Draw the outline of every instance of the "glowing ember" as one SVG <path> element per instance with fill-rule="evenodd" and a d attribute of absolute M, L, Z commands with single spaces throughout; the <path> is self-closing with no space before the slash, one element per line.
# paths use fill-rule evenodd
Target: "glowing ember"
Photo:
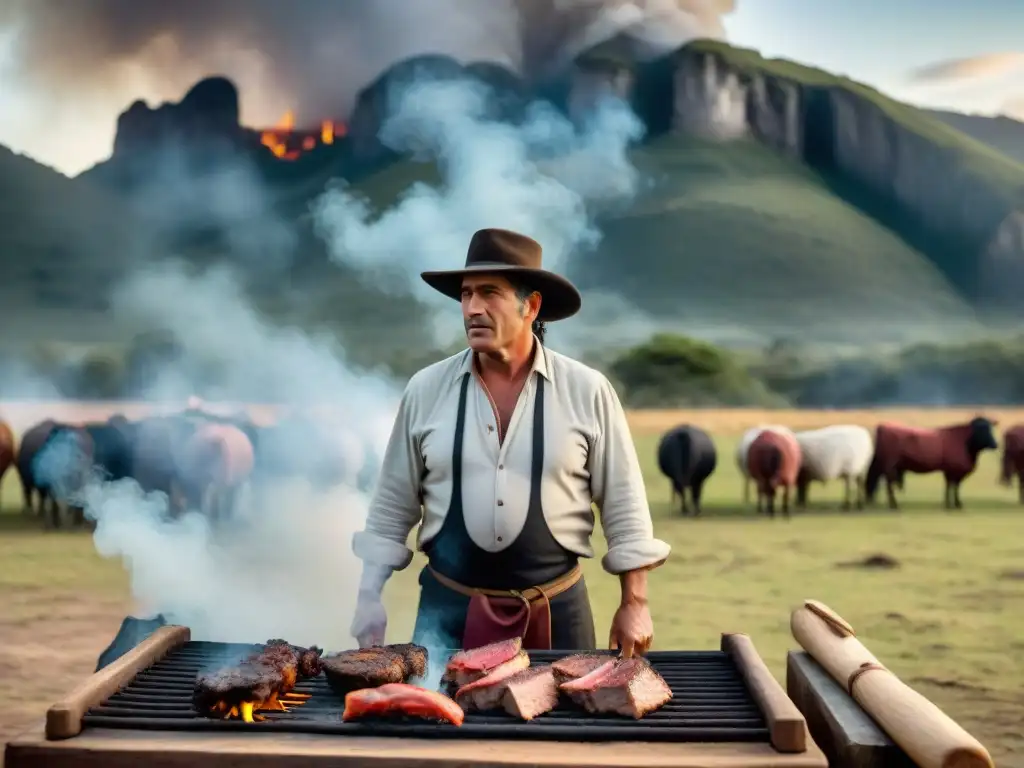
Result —
<path fill-rule="evenodd" d="M 304 153 L 314 150 L 319 146 L 333 145 L 336 139 L 345 135 L 347 128 L 343 123 L 338 123 L 328 120 L 323 121 L 318 131 L 296 130 L 293 111 L 287 111 L 274 128 L 261 132 L 261 143 L 269 149 L 276 157 L 286 160 L 295 160 Z"/>

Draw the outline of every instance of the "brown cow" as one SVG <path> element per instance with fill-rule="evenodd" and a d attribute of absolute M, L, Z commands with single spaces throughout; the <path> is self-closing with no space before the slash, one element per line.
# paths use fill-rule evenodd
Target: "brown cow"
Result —
<path fill-rule="evenodd" d="M 252 442 L 243 430 L 233 424 L 211 422 L 199 425 L 185 446 L 181 464 L 182 471 L 179 478 L 186 503 L 191 507 L 199 509 L 213 521 L 225 518 L 233 511 L 238 491 L 251 475 L 254 465 L 254 452 Z"/>
<path fill-rule="evenodd" d="M 796 486 L 802 462 L 802 456 L 799 444 L 791 433 L 777 432 L 766 428 L 750 443 L 746 457 L 748 475 L 754 482 L 757 489 L 757 512 L 766 511 L 770 517 L 774 517 L 776 489 L 782 488 L 782 514 L 789 519 L 789 504 L 790 490 Z M 762 501 L 766 502 L 766 508 L 762 511 Z"/>
<path fill-rule="evenodd" d="M 27 511 L 33 512 L 33 496 L 38 492 L 39 504 L 38 512 L 47 526 L 60 527 L 60 501 L 66 503 L 75 523 L 81 525 L 84 521 L 83 509 L 70 503 L 74 495 L 83 488 L 92 470 L 94 449 L 91 437 L 83 427 L 59 423 L 48 419 L 27 430 L 23 436 L 17 456 L 16 465 L 20 477 Z"/>
<path fill-rule="evenodd" d="M 881 479 L 885 478 L 890 509 L 898 509 L 893 486 L 902 487 L 903 475 L 907 472 L 918 474 L 941 472 L 945 479 L 944 504 L 946 508 L 962 508 L 959 491 L 960 485 L 976 468 L 979 454 L 985 450 L 995 450 L 998 446 L 993 430 L 997 422 L 983 417 L 976 417 L 967 423 L 931 429 L 919 428 L 888 421 L 877 426 L 875 438 L 875 451 L 865 479 L 865 489 L 868 502 L 872 504 Z"/>
<path fill-rule="evenodd" d="M 1014 478 L 1018 480 L 1018 491 L 1020 503 L 1024 504 L 1024 425 L 1015 425 L 1006 429 L 1004 433 L 1004 446 L 1001 465 L 1000 483 L 1006 486 L 1011 486 Z"/>
<path fill-rule="evenodd" d="M 0 487 L 2 487 L 2 481 L 5 474 L 9 467 L 14 463 L 16 443 L 13 431 L 9 425 L 4 421 L 0 419 Z"/>

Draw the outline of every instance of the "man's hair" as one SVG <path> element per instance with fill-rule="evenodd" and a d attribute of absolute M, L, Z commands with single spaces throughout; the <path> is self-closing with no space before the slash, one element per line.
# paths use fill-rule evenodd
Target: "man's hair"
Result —
<path fill-rule="evenodd" d="M 510 281 L 520 302 L 520 307 L 522 311 L 525 306 L 525 301 L 534 293 L 540 293 L 536 288 L 520 278 L 515 278 Z M 532 325 L 532 330 L 542 345 L 545 342 L 546 324 L 539 320 L 535 320 Z"/>

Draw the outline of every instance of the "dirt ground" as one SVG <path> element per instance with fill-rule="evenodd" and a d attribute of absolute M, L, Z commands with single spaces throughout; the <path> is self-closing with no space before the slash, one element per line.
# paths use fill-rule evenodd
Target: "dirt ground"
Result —
<path fill-rule="evenodd" d="M 657 647 L 714 648 L 722 631 L 748 631 L 776 676 L 783 678 L 785 651 L 795 646 L 788 630 L 789 611 L 805 597 L 821 598 L 852 622 L 873 652 L 916 689 L 930 698 L 987 744 L 1001 768 L 1024 768 L 1024 511 L 1016 505 L 1015 492 L 995 485 L 996 455 L 989 455 L 964 490 L 968 510 L 957 517 L 936 508 L 942 482 L 928 477 L 908 483 L 907 513 L 894 517 L 886 514 L 838 515 L 833 508 L 841 493 L 837 487 L 811 495 L 819 506 L 787 525 L 752 519 L 738 504 L 738 477 L 730 460 L 722 460 L 706 492 L 707 519 L 685 520 L 669 505 L 665 479 L 658 474 L 652 457 L 659 433 L 683 421 L 703 425 L 715 435 L 721 456 L 730 457 L 735 435 L 754 423 L 780 423 L 803 429 L 831 423 L 873 424 L 888 419 L 923 425 L 951 423 L 971 417 L 981 409 L 842 412 L 739 410 L 629 413 L 648 486 L 657 534 L 673 545 L 673 559 L 652 577 L 652 607 L 658 630 Z M 97 656 L 114 637 L 122 618 L 132 612 L 128 578 L 120 563 L 99 558 L 87 532 L 44 532 L 20 514 L 20 495 L 11 472 L 0 486 L 0 588 L 0 692 L 11 705 L 0 709 L 0 744 L 37 721 L 49 706 L 94 670 Z M 115 412 L 139 415 L 134 404 L 70 405 L 0 403 L 0 415 L 20 430 L 46 416 L 84 422 Z M 618 596 L 594 561 L 586 563 L 599 637 L 605 632 Z M 842 563 L 877 553 L 893 554 L 900 566 L 891 571 L 839 567 Z M 416 566 L 396 576 L 387 591 L 389 606 L 415 591 Z M 395 607 L 390 640 L 410 632 L 412 613 Z M 1024 419 L 1024 410 L 985 409 L 1002 427 Z"/>

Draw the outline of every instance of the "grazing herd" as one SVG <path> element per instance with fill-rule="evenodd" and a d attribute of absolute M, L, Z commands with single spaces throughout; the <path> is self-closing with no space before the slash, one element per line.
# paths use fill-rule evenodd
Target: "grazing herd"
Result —
<path fill-rule="evenodd" d="M 777 498 L 781 501 L 781 514 L 789 517 L 791 497 L 796 507 L 806 507 L 810 484 L 841 480 L 844 484 L 843 509 L 874 504 L 879 486 L 885 480 L 889 509 L 898 509 L 895 490 L 902 490 L 905 474 L 941 473 L 945 481 L 945 507 L 961 509 L 960 484 L 975 471 L 980 453 L 999 448 L 994 431 L 997 422 L 980 416 L 965 423 L 936 428 L 920 428 L 892 422 L 878 424 L 873 434 L 863 426 L 837 425 L 799 432 L 782 425 L 760 425 L 747 430 L 738 441 L 735 459 L 743 485 L 744 504 L 749 504 L 751 483 L 757 489 L 756 511 L 774 518 Z M 700 514 L 703 487 L 717 466 L 717 452 L 710 434 L 695 425 L 682 425 L 664 434 L 658 447 L 658 466 L 671 483 L 673 504 L 679 495 L 683 514 Z M 1020 499 L 1024 504 L 1024 424 L 1005 430 L 1000 481 L 1007 486 L 1017 479 Z"/>
<path fill-rule="evenodd" d="M 0 480 L 12 465 L 20 478 L 26 512 L 38 514 L 48 528 L 61 526 L 61 504 L 77 525 L 84 522 L 84 510 L 79 506 L 81 491 L 91 482 L 99 483 L 133 479 L 144 492 L 161 492 L 167 496 L 169 513 L 176 516 L 189 509 L 201 512 L 214 522 L 228 518 L 237 506 L 239 491 L 246 486 L 264 489 L 268 483 L 300 476 L 320 492 L 346 481 L 362 489 L 372 480 L 372 457 L 365 452 L 356 456 L 340 430 L 329 430 L 306 418 L 294 416 L 270 425 L 257 425 L 246 415 L 225 418 L 192 407 L 179 413 L 147 416 L 133 422 L 119 413 L 102 422 L 74 424 L 47 419 L 25 430 L 17 444 L 11 427 L 0 420 Z"/>

